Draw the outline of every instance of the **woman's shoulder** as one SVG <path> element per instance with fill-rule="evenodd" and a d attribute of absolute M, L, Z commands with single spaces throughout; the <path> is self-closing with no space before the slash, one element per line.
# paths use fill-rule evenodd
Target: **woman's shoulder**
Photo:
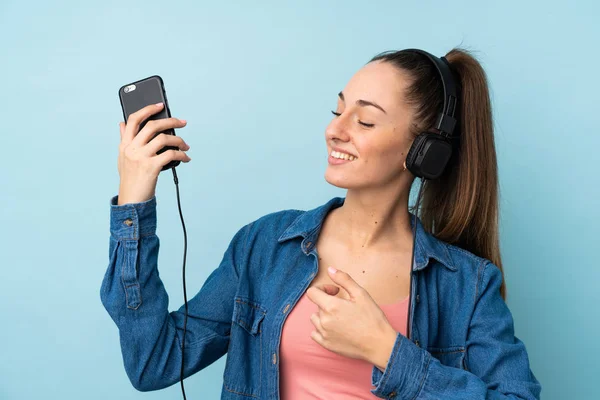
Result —
<path fill-rule="evenodd" d="M 297 209 L 293 208 L 284 209 L 276 210 L 260 216 L 253 221 L 252 224 L 263 229 L 268 228 L 275 228 L 286 227 L 295 221 L 298 217 L 306 212 L 306 210 Z"/>
<path fill-rule="evenodd" d="M 477 298 L 483 291 L 486 287 L 491 286 L 499 288 L 504 278 L 502 269 L 489 259 L 466 249 L 459 245 L 450 243 L 436 239 L 446 248 L 448 256 L 448 262 L 454 269 L 449 269 L 443 268 L 442 271 L 449 271 L 450 276 L 445 272 L 442 274 L 430 274 L 430 278 L 436 280 L 435 285 L 440 284 L 440 278 L 443 285 L 450 287 L 452 291 L 459 291 L 469 298 Z"/>
<path fill-rule="evenodd" d="M 335 197 L 323 203 L 309 209 L 287 208 L 273 211 L 256 218 L 252 223 L 254 232 L 259 232 L 262 234 L 269 234 L 276 235 L 280 242 L 311 231 L 321 224 L 328 211 L 342 203 L 344 198 Z"/>
<path fill-rule="evenodd" d="M 491 261 L 488 259 L 480 256 L 458 245 L 444 242 L 449 252 L 453 258 L 458 259 L 462 261 L 467 261 L 470 263 L 478 265 L 484 263 Z"/>
<path fill-rule="evenodd" d="M 491 260 L 482 256 L 478 255 L 471 251 L 457 244 L 453 244 L 436 238 L 436 240 L 443 245 L 446 249 L 454 267 L 464 274 L 471 275 L 480 275 L 485 268 L 493 267 L 498 268 Z"/>
<path fill-rule="evenodd" d="M 255 236 L 259 235 L 263 238 L 272 237 L 278 238 L 302 215 L 307 212 L 304 210 L 292 208 L 287 208 L 269 212 L 250 220 L 247 224 L 250 236 Z"/>

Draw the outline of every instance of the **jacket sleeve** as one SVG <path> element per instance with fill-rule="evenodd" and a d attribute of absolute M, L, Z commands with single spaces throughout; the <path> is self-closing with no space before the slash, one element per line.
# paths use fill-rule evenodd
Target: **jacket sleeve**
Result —
<path fill-rule="evenodd" d="M 415 400 L 446 399 L 539 399 L 541 386 L 531 370 L 527 353 L 523 342 L 514 336 L 513 318 L 499 291 L 503 275 L 498 267 L 488 261 L 483 268 L 482 278 L 478 288 L 479 294 L 470 323 L 466 346 L 466 354 L 469 371 L 444 365 L 424 349 L 417 346 L 403 335 L 398 333 L 388 364 L 383 372 L 374 365 L 372 374 L 373 394 L 381 398 Z"/>
<path fill-rule="evenodd" d="M 111 198 L 110 221 L 109 261 L 100 290 L 101 302 L 118 328 L 121 348 L 125 370 L 133 386 L 140 391 L 150 391 L 165 388 L 179 381 L 181 366 L 181 348 L 185 310 L 184 304 L 176 311 L 168 312 L 168 295 L 160 278 L 157 266 L 159 239 L 156 234 L 156 197 L 144 202 L 117 205 L 118 195 Z M 208 277 L 198 293 L 188 301 L 188 316 L 185 339 L 184 374 L 185 378 L 208 366 L 226 353 L 229 342 L 234 300 L 239 274 L 238 269 L 243 262 L 245 255 L 244 243 L 250 224 L 241 228 L 232 239 L 219 265 Z M 169 268 L 182 267 L 173 263 Z"/>

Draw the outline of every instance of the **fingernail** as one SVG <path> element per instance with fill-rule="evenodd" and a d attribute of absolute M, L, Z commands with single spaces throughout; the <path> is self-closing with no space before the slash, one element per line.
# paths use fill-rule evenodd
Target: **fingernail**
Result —
<path fill-rule="evenodd" d="M 335 274 L 337 271 L 338 270 L 333 267 L 328 267 L 329 272 L 333 274 Z"/>
<path fill-rule="evenodd" d="M 180 119 L 180 120 L 182 123 L 186 123 L 188 122 L 184 119 Z"/>
<path fill-rule="evenodd" d="M 157 106 L 161 106 L 164 104 L 161 102 L 154 104 Z"/>

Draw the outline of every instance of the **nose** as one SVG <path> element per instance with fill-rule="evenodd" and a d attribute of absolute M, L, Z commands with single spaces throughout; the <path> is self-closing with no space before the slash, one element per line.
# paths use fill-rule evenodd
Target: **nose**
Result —
<path fill-rule="evenodd" d="M 334 118 L 329 124 L 326 129 L 325 134 L 327 141 L 335 141 L 333 140 L 348 141 L 350 138 L 350 134 L 345 120 L 342 115 Z"/>

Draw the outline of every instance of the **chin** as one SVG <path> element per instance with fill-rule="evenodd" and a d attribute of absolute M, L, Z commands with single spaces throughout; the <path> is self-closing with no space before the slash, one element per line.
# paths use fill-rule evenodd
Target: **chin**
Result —
<path fill-rule="evenodd" d="M 328 167 L 324 175 L 325 180 L 330 184 L 337 187 L 344 189 L 351 189 L 355 188 L 356 184 L 352 179 L 352 178 L 342 173 L 334 172 Z"/>

